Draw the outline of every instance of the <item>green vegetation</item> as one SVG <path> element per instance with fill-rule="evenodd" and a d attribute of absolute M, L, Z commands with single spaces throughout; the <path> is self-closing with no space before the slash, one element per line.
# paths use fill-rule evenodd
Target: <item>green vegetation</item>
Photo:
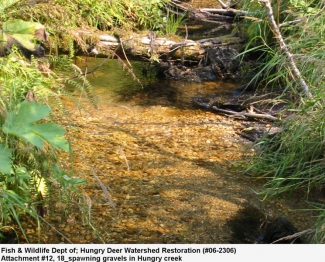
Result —
<path fill-rule="evenodd" d="M 58 79 L 43 76 L 37 66 L 37 60 L 29 64 L 23 59 L 17 51 L 13 50 L 9 56 L 0 59 L 0 80 L 1 84 L 0 99 L 0 148 L 1 152 L 0 165 L 1 227 L 7 226 L 12 220 L 16 222 L 28 241 L 20 221 L 20 214 L 30 215 L 39 221 L 39 208 L 43 205 L 42 200 L 47 195 L 46 191 L 53 187 L 53 183 L 58 183 L 63 193 L 68 194 L 69 190 L 74 190 L 78 184 L 86 182 L 84 180 L 70 177 L 63 169 L 58 161 L 58 150 L 70 151 L 69 144 L 64 137 L 65 131 L 62 127 L 53 122 L 53 112 L 46 101 L 50 98 L 58 102 L 58 94 L 54 88 L 58 83 Z M 54 103 L 53 108 L 58 107 Z"/>
<path fill-rule="evenodd" d="M 166 0 L 119 0 L 115 1 L 105 0 L 101 1 L 91 0 L 81 1 L 83 0 L 70 0 L 66 1 L 56 0 L 49 5 L 46 0 L 34 5 L 28 4 L 28 1 L 19 1 L 17 8 L 9 16 L 23 18 L 26 20 L 36 20 L 43 24 L 45 24 L 50 31 L 59 35 L 68 32 L 69 29 L 78 27 L 85 28 L 93 27 L 102 30 L 113 30 L 116 28 L 121 28 L 129 30 L 138 30 L 149 29 L 154 30 L 161 29 L 163 25 L 163 21 L 164 13 L 163 8 L 170 1 Z"/>
<path fill-rule="evenodd" d="M 163 29 L 164 27 L 164 33 L 167 35 L 175 35 L 177 31 L 177 30 L 185 21 L 185 14 L 179 15 L 181 14 L 178 14 L 170 13 L 168 9 L 166 16 L 163 19 L 164 24 Z"/>
<path fill-rule="evenodd" d="M 61 101 L 61 97 L 68 97 L 81 106 L 72 93 L 77 91 L 89 101 L 92 105 L 96 106 L 98 102 L 96 94 L 83 73 L 73 62 L 75 54 L 75 48 L 86 50 L 87 46 L 84 40 L 72 31 L 77 28 L 92 28 L 114 31 L 122 27 L 127 30 L 164 30 L 164 8 L 168 0 L 141 0 L 97 1 L 91 0 L 81 1 L 47 1 L 5 0 L 0 2 L 0 28 L 2 28 L 0 36 L 0 55 L 7 55 L 0 58 L 0 204 L 0 238 L 3 233 L 2 229 L 20 230 L 28 243 L 28 239 L 21 222 L 21 216 L 28 216 L 36 220 L 40 239 L 41 222 L 46 221 L 42 218 L 44 205 L 53 206 L 53 201 L 68 200 L 78 195 L 78 186 L 86 182 L 84 179 L 74 177 L 74 172 L 69 167 L 69 163 L 60 163 L 58 155 L 59 151 L 65 151 L 71 154 L 71 147 L 66 135 L 65 129 L 59 125 L 59 121 L 68 115 Z M 49 44 L 50 52 L 45 58 L 36 59 L 37 51 L 42 49 L 40 44 L 47 41 L 46 31 L 50 33 L 50 40 Z M 80 204 L 77 208 L 84 213 L 83 222 L 90 224 L 90 210 L 86 203 L 83 211 Z M 69 54 L 60 54 L 59 48 L 64 49 Z"/>
<path fill-rule="evenodd" d="M 313 188 L 323 186 L 325 179 L 325 164 L 324 159 L 325 147 L 324 143 L 325 137 L 325 120 L 324 116 L 325 88 L 325 69 L 323 65 L 325 54 L 325 36 L 323 31 L 325 20 L 324 3 L 320 1 L 299 0 L 281 1 L 273 1 L 273 10 L 275 18 L 288 49 L 302 77 L 308 85 L 311 96 L 307 97 L 294 73 L 284 50 L 280 48 L 275 36 L 266 17 L 266 10 L 264 4 L 259 1 L 247 1 L 243 9 L 248 8 L 251 13 L 260 19 L 254 21 L 250 20 L 245 21 L 246 32 L 249 37 L 249 45 L 246 52 L 254 51 L 259 54 L 258 75 L 263 75 L 266 83 L 277 88 L 281 87 L 283 91 L 281 99 L 286 99 L 290 107 L 285 120 L 275 124 L 282 128 L 282 132 L 271 138 L 264 138 L 256 146 L 258 153 L 252 160 L 251 165 L 247 171 L 258 177 L 264 177 L 268 179 L 264 189 L 261 193 L 267 197 L 285 193 L 292 194 L 298 189 L 308 195 Z M 317 203 L 317 209 L 323 212 L 315 229 L 315 242 L 323 243 L 325 236 L 324 226 L 325 220 L 325 207 Z"/>

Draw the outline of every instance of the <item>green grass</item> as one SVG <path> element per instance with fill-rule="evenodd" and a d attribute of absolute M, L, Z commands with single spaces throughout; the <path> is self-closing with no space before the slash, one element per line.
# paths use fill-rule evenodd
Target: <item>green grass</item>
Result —
<path fill-rule="evenodd" d="M 294 81 L 293 74 L 290 69 L 287 59 L 274 40 L 272 31 L 270 31 L 264 18 L 265 12 L 257 1 L 249 2 L 252 13 L 256 14 L 261 20 L 256 22 L 245 21 L 248 34 L 250 40 L 245 53 L 259 51 L 258 74 L 263 75 L 265 83 L 279 87 L 283 90 L 281 99 L 286 98 L 290 107 L 287 112 L 288 117 L 274 124 L 283 130 L 272 138 L 264 138 L 255 145 L 257 152 L 256 156 L 250 158 L 250 163 L 246 171 L 255 177 L 262 177 L 268 179 L 261 193 L 265 198 L 275 197 L 281 194 L 293 195 L 297 190 L 304 192 L 307 200 L 309 193 L 317 187 L 323 186 L 325 182 L 325 94 L 325 68 L 323 63 L 325 56 L 325 39 L 324 35 L 325 13 L 320 11 L 324 9 L 324 3 L 312 1 L 301 1 L 297 4 L 293 1 L 273 1 L 273 10 L 276 15 L 276 19 L 280 25 L 281 32 L 297 67 L 309 87 L 312 97 L 308 98 L 301 94 L 298 83 Z M 318 243 L 324 243 L 325 237 L 324 227 L 325 223 L 325 207 L 318 205 L 317 210 L 322 212 L 315 227 L 315 234 L 314 241 Z M 244 1 L 246 5 L 248 8 L 248 1 Z"/>

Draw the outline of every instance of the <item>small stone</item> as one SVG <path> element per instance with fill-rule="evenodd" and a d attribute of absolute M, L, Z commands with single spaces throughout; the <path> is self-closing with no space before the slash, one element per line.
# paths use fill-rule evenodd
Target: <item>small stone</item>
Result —
<path fill-rule="evenodd" d="M 116 233 L 112 233 L 110 236 L 110 238 L 115 239 L 117 238 L 117 234 Z"/>
<path fill-rule="evenodd" d="M 127 227 L 126 232 L 128 235 L 133 235 L 137 233 L 137 229 L 133 228 L 128 228 Z"/>
<path fill-rule="evenodd" d="M 108 179 L 102 179 L 101 181 L 104 185 L 108 185 L 110 182 L 110 180 Z"/>
<path fill-rule="evenodd" d="M 147 237 L 148 237 L 152 234 L 150 233 L 152 232 L 148 231 L 145 230 L 141 232 L 141 235 Z"/>
<path fill-rule="evenodd" d="M 72 237 L 71 240 L 71 242 L 75 244 L 80 242 L 79 238 L 77 237 Z"/>
<path fill-rule="evenodd" d="M 85 238 L 87 241 L 91 240 L 92 239 L 92 235 L 86 235 Z"/>
<path fill-rule="evenodd" d="M 149 190 L 148 195 L 157 195 L 155 196 L 159 195 L 159 192 L 157 191 L 150 191 Z"/>
<path fill-rule="evenodd" d="M 186 222 L 190 222 L 191 220 L 191 218 L 187 217 L 183 217 L 182 220 Z"/>

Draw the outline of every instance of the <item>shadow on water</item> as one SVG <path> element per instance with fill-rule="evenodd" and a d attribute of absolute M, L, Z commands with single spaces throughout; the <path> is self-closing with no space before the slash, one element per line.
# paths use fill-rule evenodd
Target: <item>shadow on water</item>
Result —
<path fill-rule="evenodd" d="M 201 21 L 197 21 L 193 20 L 194 21 L 186 21 L 186 27 L 185 24 L 179 27 L 178 31 L 179 35 L 185 38 L 186 36 L 186 31 L 187 33 L 188 39 L 194 40 L 198 40 L 204 38 L 211 38 L 218 37 L 226 35 L 231 34 L 231 33 L 233 29 L 233 24 L 226 21 L 215 21 L 214 23 Z"/>
<path fill-rule="evenodd" d="M 12 228 L 7 227 L 1 230 L 0 244 L 18 244 L 19 242 L 19 241 L 18 237 L 16 233 Z"/>
<path fill-rule="evenodd" d="M 239 244 L 268 244 L 273 243 L 288 244 L 292 243 L 297 244 L 303 243 L 300 237 L 295 235 L 297 232 L 297 230 L 291 222 L 286 218 L 281 216 L 274 218 L 270 218 L 270 214 L 264 213 L 258 208 L 252 205 L 248 204 L 242 208 L 232 219 L 228 221 L 228 225 L 232 233 L 231 236 L 230 243 Z"/>
<path fill-rule="evenodd" d="M 264 234 L 261 229 L 266 218 L 266 217 L 258 208 L 248 205 L 242 209 L 238 212 L 234 218 L 228 221 L 228 225 L 232 233 L 231 236 L 230 243 L 236 243 L 236 244 L 240 243 L 249 244 L 261 242 L 264 236 Z"/>
<path fill-rule="evenodd" d="M 148 68 L 148 62 L 132 61 L 133 72 L 140 81 L 142 86 L 134 80 L 130 74 L 125 70 L 123 70 L 122 65 L 115 60 L 109 60 L 103 66 L 99 68 L 93 73 L 88 75 L 87 78 L 96 89 L 102 104 L 121 103 L 131 103 L 135 105 L 148 106 L 152 105 L 169 106 L 184 109 L 196 108 L 192 101 L 194 97 L 214 95 L 217 94 L 221 96 L 233 96 L 238 85 L 233 82 L 228 82 L 217 80 L 197 83 L 192 81 L 165 79 L 157 79 L 155 68 L 152 67 Z M 83 58 L 78 62 L 78 66 L 83 70 L 90 71 L 102 62 L 102 58 Z M 147 69 L 148 73 L 145 77 L 143 73 L 143 69 Z"/>

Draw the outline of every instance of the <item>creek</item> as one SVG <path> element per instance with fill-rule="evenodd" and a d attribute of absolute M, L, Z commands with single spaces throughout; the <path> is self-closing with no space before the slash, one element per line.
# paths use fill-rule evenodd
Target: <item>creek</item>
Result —
<path fill-rule="evenodd" d="M 144 67 L 148 68 L 148 64 L 141 62 L 132 62 L 134 72 L 144 86 L 138 85 L 116 60 L 108 60 L 106 64 L 87 77 L 98 93 L 100 101 L 98 110 L 86 105 L 81 113 L 72 106 L 71 115 L 74 125 L 69 132 L 73 143 L 75 167 L 79 176 L 85 177 L 89 181 L 82 189 L 87 205 L 84 213 L 69 216 L 68 223 L 58 223 L 58 229 L 62 232 L 74 243 L 255 243 L 261 238 L 258 228 L 268 217 L 285 216 L 300 230 L 308 229 L 313 223 L 310 213 L 298 213 L 293 210 L 307 207 L 302 198 L 286 199 L 281 198 L 262 201 L 263 196 L 257 194 L 261 189 L 264 181 L 258 181 L 240 172 L 244 155 L 254 153 L 251 143 L 237 135 L 236 131 L 243 123 L 199 108 L 191 102 L 194 96 L 220 95 L 230 97 L 234 95 L 238 84 L 230 82 L 212 81 L 197 83 L 186 81 L 155 79 L 153 71 L 145 77 L 142 73 Z M 78 66 L 89 71 L 103 61 L 101 58 L 84 58 L 78 61 Z M 53 224 L 62 221 L 61 207 L 57 206 L 57 215 L 52 218 Z M 90 218 L 95 231 L 91 232 L 87 229 L 85 221 Z M 47 242 L 56 234 L 49 232 Z M 75 98 L 81 98 L 80 94 L 76 93 Z"/>

